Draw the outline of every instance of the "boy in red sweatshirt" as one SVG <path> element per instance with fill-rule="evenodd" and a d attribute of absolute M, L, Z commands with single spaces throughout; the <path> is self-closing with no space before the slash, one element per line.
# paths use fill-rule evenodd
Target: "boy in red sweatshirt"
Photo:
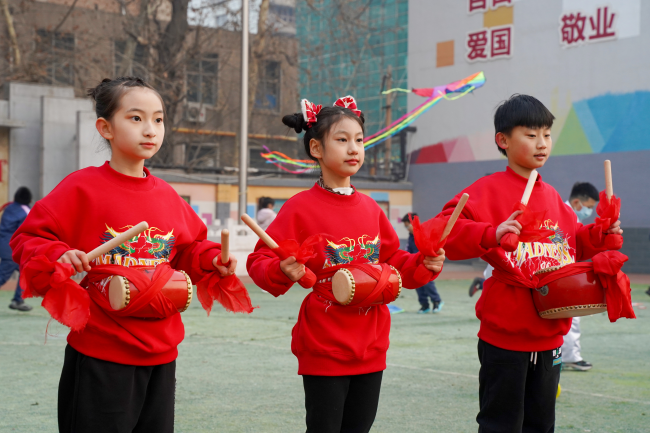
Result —
<path fill-rule="evenodd" d="M 512 284 L 515 280 L 531 279 L 535 272 L 553 266 L 561 266 L 588 259 L 605 249 L 604 244 L 594 245 L 590 240 L 590 230 L 599 228 L 578 223 L 572 210 L 566 206 L 558 193 L 538 176 L 528 204 L 529 210 L 546 212 L 541 228 L 553 231 L 553 235 L 534 242 L 520 243 L 514 252 L 506 252 L 499 244 L 505 233 L 520 234 L 521 224 L 514 219 L 522 212 L 512 212 L 514 204 L 520 201 L 531 171 L 543 167 L 552 150 L 551 129 L 554 117 L 540 101 L 528 95 L 514 95 L 498 107 L 494 117 L 496 144 L 509 161 L 506 170 L 482 178 L 462 191 L 443 208 L 443 215 L 451 214 L 462 193 L 468 193 L 471 197 L 447 241 L 444 251 L 451 260 L 459 260 L 480 257 L 494 267 L 493 276 L 485 281 L 482 295 L 476 305 L 476 314 L 481 322 L 479 333 L 478 354 L 481 365 L 479 376 L 480 411 L 477 417 L 480 432 L 553 432 L 555 419 L 555 398 L 560 376 L 562 338 L 570 329 L 571 319 L 541 319 L 535 308 L 530 290 L 523 285 Z M 619 220 L 609 228 L 607 234 L 622 234 Z"/>

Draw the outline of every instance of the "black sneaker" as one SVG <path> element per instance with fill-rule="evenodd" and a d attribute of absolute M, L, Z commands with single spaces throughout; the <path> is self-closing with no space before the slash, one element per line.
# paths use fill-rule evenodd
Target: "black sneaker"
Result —
<path fill-rule="evenodd" d="M 583 360 L 580 361 L 572 363 L 563 363 L 562 366 L 562 370 L 586 371 L 590 370 L 593 367 L 592 364 L 587 362 Z"/>
<path fill-rule="evenodd" d="M 478 291 L 482 289 L 483 278 L 477 277 L 473 280 L 473 281 L 469 288 L 469 296 L 471 297 Z"/>
<path fill-rule="evenodd" d="M 24 302 L 18 302 L 14 300 L 12 300 L 9 306 L 10 309 L 21 311 L 25 312 L 30 311 L 34 308 L 33 307 L 27 304 L 23 301 Z"/>

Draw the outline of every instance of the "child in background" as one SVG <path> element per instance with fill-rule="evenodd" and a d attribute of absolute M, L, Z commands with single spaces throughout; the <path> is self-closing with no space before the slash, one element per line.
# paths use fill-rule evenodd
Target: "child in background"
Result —
<path fill-rule="evenodd" d="M 481 257 L 494 268 L 491 277 L 485 281 L 483 292 L 476 305 L 476 314 L 480 322 L 478 353 L 481 366 L 479 374 L 479 391 L 480 409 L 477 419 L 480 432 L 553 432 L 555 422 L 555 404 L 561 366 L 561 344 L 571 325 L 571 319 L 541 319 L 537 312 L 527 283 L 537 271 L 553 266 L 561 266 L 590 258 L 605 249 L 604 245 L 593 245 L 590 240 L 590 229 L 601 230 L 597 225 L 584 226 L 577 222 L 575 213 L 566 206 L 556 191 L 538 176 L 528 204 L 529 211 L 545 213 L 542 228 L 553 231 L 554 235 L 535 242 L 519 243 L 515 252 L 506 252 L 499 244 L 506 232 L 519 236 L 523 226 L 515 219 L 522 211 L 513 212 L 513 205 L 519 203 L 531 172 L 544 166 L 552 150 L 551 129 L 554 117 L 540 101 L 528 95 L 514 95 L 498 107 L 494 116 L 495 140 L 499 150 L 509 159 L 506 171 L 483 177 L 460 193 L 444 206 L 442 215 L 451 215 L 463 192 L 471 196 L 444 247 L 451 259 L 460 260 Z M 621 234 L 620 220 L 610 226 L 607 234 Z"/>
<path fill-rule="evenodd" d="M 333 107 L 322 108 L 305 100 L 301 102 L 303 112 L 284 116 L 283 123 L 299 133 L 305 131 L 303 142 L 307 155 L 320 164 L 322 175 L 313 187 L 294 196 L 285 203 L 266 232 L 276 241 L 294 240 L 301 244 L 316 235 L 312 256 L 303 266 L 292 257 L 282 260 L 260 241 L 247 261 L 247 270 L 256 284 L 276 297 L 285 293 L 310 270 L 316 274 L 317 282 L 312 292 L 305 297 L 292 333 L 291 349 L 298 359 L 298 374 L 303 376 L 305 398 L 307 433 L 369 432 L 375 418 L 379 399 L 383 371 L 386 367 L 386 354 L 389 345 L 390 315 L 386 305 L 371 305 L 367 307 L 349 307 L 338 304 L 332 295 L 331 280 L 323 276 L 333 267 L 386 263 L 401 271 L 403 288 L 416 288 L 435 278 L 442 268 L 445 251 L 439 250 L 439 257 L 423 257 L 421 253 L 410 254 L 400 249 L 397 234 L 383 211 L 372 198 L 359 192 L 351 185 L 350 176 L 355 175 L 364 162 L 364 118 L 352 97 L 338 99 Z M 426 281 L 416 281 L 413 276 L 420 265 L 426 266 Z"/>
<path fill-rule="evenodd" d="M 273 209 L 276 201 L 269 197 L 261 197 L 259 200 L 259 209 L 257 215 L 257 221 L 259 225 L 262 229 L 266 230 L 271 223 L 277 216 Z"/>
<path fill-rule="evenodd" d="M 594 366 L 582 358 L 580 340 L 581 333 L 580 326 L 580 317 L 574 317 L 569 332 L 565 335 L 562 347 L 562 370 L 588 371 Z M 564 203 L 576 213 L 578 222 L 581 222 L 590 216 L 599 199 L 599 193 L 595 186 L 586 182 L 576 182 L 572 188 L 569 200 Z"/>
<path fill-rule="evenodd" d="M 417 314 L 425 314 L 430 312 L 435 313 L 439 313 L 443 307 L 444 303 L 441 299 L 434 282 L 431 281 L 423 286 L 416 289 L 418 296 L 418 300 L 421 306 L 421 307 Z M 408 213 L 401 219 L 409 233 L 407 248 L 408 253 L 417 253 L 418 251 L 413 233 L 413 227 L 411 223 L 412 219 L 417 216 L 417 213 Z M 429 305 L 429 299 L 431 302 L 431 308 Z"/>
<path fill-rule="evenodd" d="M 0 286 L 4 285 L 19 267 L 17 263 L 13 261 L 11 248 L 9 244 L 11 238 L 29 214 L 32 197 L 31 191 L 25 187 L 21 187 L 16 190 L 14 197 L 14 201 L 5 205 L 0 211 L 3 212 L 0 222 Z M 26 312 L 31 311 L 33 307 L 25 303 L 22 297 L 22 290 L 20 286 L 20 282 L 18 279 L 13 298 L 9 306 L 10 309 Z"/>
<path fill-rule="evenodd" d="M 163 101 L 157 91 L 138 77 L 121 77 L 104 80 L 88 93 L 95 101 L 98 133 L 111 144 L 111 160 L 100 167 L 89 167 L 70 174 L 44 198 L 37 202 L 11 241 L 14 260 L 24 266 L 34 256 L 44 255 L 50 260 L 70 264 L 79 272 L 87 271 L 93 276 L 93 268 L 100 265 L 127 266 L 131 264 L 172 268 L 185 271 L 195 283 L 216 269 L 223 275 L 233 275 L 237 260 L 231 255 L 229 267 L 220 266 L 220 245 L 206 240 L 207 228 L 188 204 L 164 181 L 152 175 L 144 165 L 144 161 L 154 156 L 162 145 L 165 132 Z M 106 310 L 93 298 L 102 295 L 98 288 L 90 287 L 90 315 L 85 329 L 69 332 L 58 394 L 59 432 L 145 432 L 170 433 L 174 431 L 174 415 L 177 347 L 184 337 L 184 327 L 179 313 L 175 310 L 162 318 L 144 318 L 121 315 L 109 306 Z M 89 251 L 142 221 L 149 222 L 149 230 L 90 263 L 85 251 Z"/>

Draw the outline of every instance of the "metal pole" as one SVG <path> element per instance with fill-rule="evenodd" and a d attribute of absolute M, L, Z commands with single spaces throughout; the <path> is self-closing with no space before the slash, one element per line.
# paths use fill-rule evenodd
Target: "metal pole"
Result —
<path fill-rule="evenodd" d="M 242 38 L 241 61 L 241 113 L 240 132 L 239 136 L 240 142 L 239 184 L 239 207 L 238 211 L 239 217 L 247 213 L 247 180 L 248 158 L 248 74 L 249 48 L 249 0 L 242 0 Z"/>

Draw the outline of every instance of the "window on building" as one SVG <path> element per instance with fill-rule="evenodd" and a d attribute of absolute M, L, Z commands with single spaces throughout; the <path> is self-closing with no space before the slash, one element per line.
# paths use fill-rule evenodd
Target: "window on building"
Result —
<path fill-rule="evenodd" d="M 201 103 L 209 105 L 215 105 L 217 98 L 218 54 L 204 54 L 201 58 L 190 60 L 187 66 L 187 102 Z"/>
<path fill-rule="evenodd" d="M 148 52 L 147 47 L 137 42 L 134 48 L 132 53 L 127 53 L 127 41 L 114 41 L 114 70 L 115 76 L 137 76 L 146 80 L 148 75 L 148 70 L 147 66 L 148 62 Z"/>
<path fill-rule="evenodd" d="M 39 29 L 37 32 L 36 47 L 38 53 L 45 56 L 45 64 L 46 82 L 50 84 L 67 85 L 74 85 L 74 52 L 75 42 L 74 35 L 70 33 L 53 32 L 47 30 Z"/>
<path fill-rule="evenodd" d="M 295 25 L 295 8 L 291 6 L 287 6 L 271 3 L 269 6 L 269 14 L 275 17 L 286 24 Z"/>
<path fill-rule="evenodd" d="M 263 63 L 262 67 L 260 69 L 260 74 L 257 89 L 255 103 L 256 108 L 266 109 L 275 111 L 279 110 L 280 102 L 281 76 L 281 66 L 280 62 L 274 61 L 268 61 Z"/>

